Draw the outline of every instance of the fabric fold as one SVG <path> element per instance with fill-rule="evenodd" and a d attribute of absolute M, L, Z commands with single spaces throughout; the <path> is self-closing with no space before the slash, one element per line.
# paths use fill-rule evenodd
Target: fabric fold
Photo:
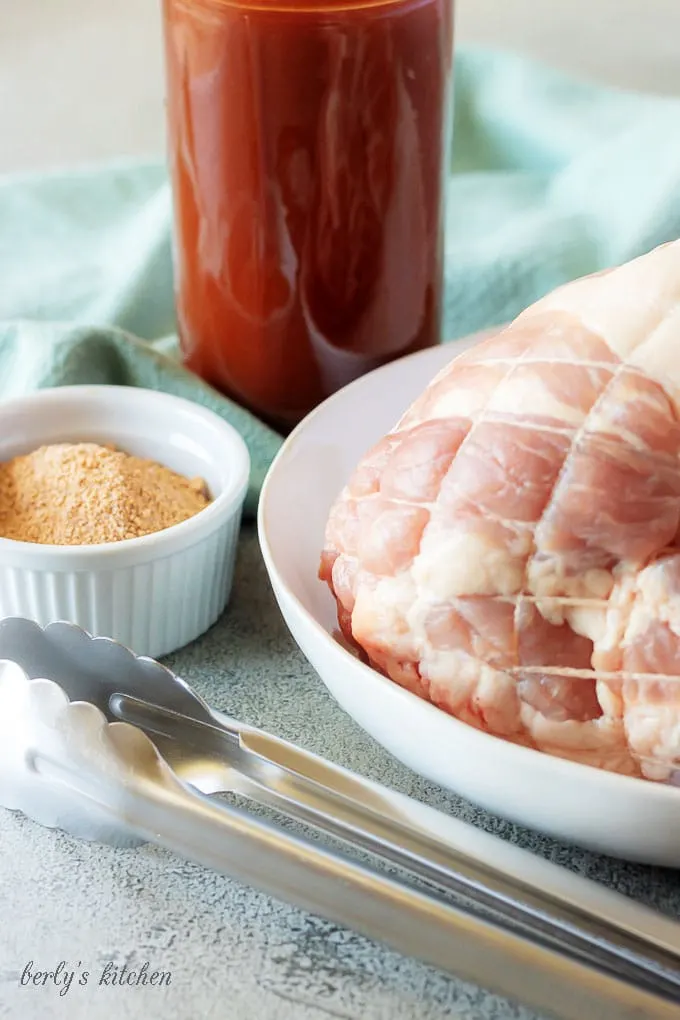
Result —
<path fill-rule="evenodd" d="M 448 340 L 514 318 L 522 309 L 562 282 L 632 258 L 680 234 L 680 99 L 629 93 L 575 80 L 513 54 L 464 48 L 456 54 L 454 128 L 445 232 L 444 338 Z M 254 468 L 245 515 L 253 515 L 261 483 L 282 439 L 255 418 L 184 370 L 178 360 L 172 277 L 172 203 L 164 161 L 135 161 L 0 180 L 0 399 L 46 386 L 99 382 L 167 389 L 212 408 L 238 428 L 249 446 Z"/>

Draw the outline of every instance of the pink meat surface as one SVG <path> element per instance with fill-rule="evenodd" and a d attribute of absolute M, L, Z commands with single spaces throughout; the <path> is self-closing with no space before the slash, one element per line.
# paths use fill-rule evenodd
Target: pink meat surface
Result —
<path fill-rule="evenodd" d="M 623 773 L 669 782 L 680 767 L 680 240 L 619 267 L 563 286 L 529 308 L 506 329 L 453 360 L 429 385 L 390 432 L 363 458 L 330 512 L 319 571 L 337 600 L 339 626 L 374 669 L 474 727 L 553 754 Z"/>

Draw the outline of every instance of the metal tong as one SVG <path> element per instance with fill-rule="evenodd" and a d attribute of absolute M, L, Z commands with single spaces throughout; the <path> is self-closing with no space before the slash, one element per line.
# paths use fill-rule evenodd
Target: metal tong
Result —
<path fill-rule="evenodd" d="M 565 1020 L 676 1016 L 680 998 L 680 925 L 610 892 L 415 801 L 356 776 L 267 733 L 216 716 L 182 682 L 157 664 L 138 659 L 112 642 L 95 641 L 69 625 L 51 625 L 27 646 L 25 620 L 13 633 L 0 624 L 0 657 L 11 647 L 24 657 L 11 656 L 32 676 L 42 675 L 47 653 L 51 671 L 71 697 L 98 705 L 106 717 L 134 725 L 108 727 L 119 766 L 98 771 L 69 768 L 36 750 L 31 760 L 34 770 L 69 785 L 94 804 L 117 813 L 136 834 L 384 942 L 394 948 Z M 230 806 L 219 806 L 196 791 L 233 790 L 399 867 L 434 888 L 424 891 L 357 863 Z M 136 740 L 140 730 L 149 735 L 156 746 Z M 454 893 L 459 903 L 445 902 L 440 893 Z"/>

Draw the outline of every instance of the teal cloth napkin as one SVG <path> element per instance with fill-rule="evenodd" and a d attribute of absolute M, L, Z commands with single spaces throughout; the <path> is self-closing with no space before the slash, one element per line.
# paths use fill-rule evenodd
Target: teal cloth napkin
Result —
<path fill-rule="evenodd" d="M 625 93 L 577 81 L 511 54 L 464 49 L 456 54 L 454 134 L 446 231 L 445 338 L 450 339 L 511 319 L 530 303 L 562 282 L 625 260 L 680 235 L 680 99 Z M 281 439 L 256 419 L 182 369 L 177 359 L 172 285 L 170 197 L 164 163 L 132 163 L 0 180 L 0 399 L 50 386 L 80 383 L 110 383 L 159 388 L 188 397 L 217 411 L 238 428 L 249 446 L 253 467 L 246 514 L 253 515 L 262 480 Z"/>

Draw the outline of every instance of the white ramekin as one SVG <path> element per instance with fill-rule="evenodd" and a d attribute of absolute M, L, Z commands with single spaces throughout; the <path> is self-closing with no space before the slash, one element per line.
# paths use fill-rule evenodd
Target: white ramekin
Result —
<path fill-rule="evenodd" d="M 71 621 L 96 636 L 110 636 L 140 654 L 159 658 L 197 638 L 217 620 L 227 604 L 231 589 L 241 515 L 250 472 L 248 449 L 239 434 L 217 415 L 189 401 L 160 392 L 124 386 L 75 386 L 46 390 L 0 404 L 0 462 L 47 444 L 84 441 L 115 444 L 126 452 L 154 460 L 186 476 L 205 479 L 213 501 L 193 518 L 160 532 L 120 542 L 86 546 L 39 545 L 0 538 L 0 618 L 21 615 L 42 625 L 59 620 Z"/>

